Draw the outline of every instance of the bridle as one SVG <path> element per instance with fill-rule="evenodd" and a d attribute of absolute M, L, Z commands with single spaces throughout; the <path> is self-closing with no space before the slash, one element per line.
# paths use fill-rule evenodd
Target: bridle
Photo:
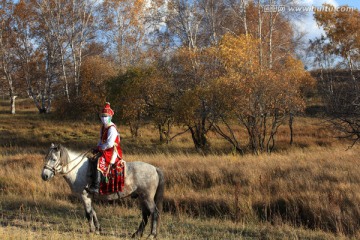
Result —
<path fill-rule="evenodd" d="M 60 147 L 58 146 L 52 146 L 48 154 L 45 158 L 47 161 L 43 168 L 44 169 L 50 170 L 54 175 L 54 176 L 58 173 L 62 174 L 60 175 L 65 175 L 69 173 L 77 167 L 85 158 L 87 153 L 89 153 L 92 149 L 89 150 L 82 153 L 74 159 L 70 161 L 64 166 L 62 166 L 61 159 L 62 157 L 60 153 L 60 158 L 56 159 L 54 166 L 50 166 L 49 162 L 52 161 L 54 161 L 54 159 L 49 159 L 52 152 L 53 151 L 61 151 L 57 149 Z M 73 167 L 65 172 L 64 171 L 65 168 L 70 164 L 79 158 L 82 157 L 82 159 Z"/>
<path fill-rule="evenodd" d="M 61 164 L 60 158 L 56 159 L 54 166 L 50 166 L 49 162 L 51 161 L 55 161 L 54 159 L 50 159 L 50 156 L 52 152 L 58 149 L 58 146 L 51 146 L 49 152 L 45 158 L 46 162 L 47 161 L 43 168 L 45 171 L 45 169 L 49 170 L 55 175 L 57 174 L 55 173 L 61 172 L 63 168 Z"/>

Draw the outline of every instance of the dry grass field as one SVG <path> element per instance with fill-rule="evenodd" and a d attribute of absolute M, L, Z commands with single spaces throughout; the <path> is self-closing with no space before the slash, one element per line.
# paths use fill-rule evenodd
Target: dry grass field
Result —
<path fill-rule="evenodd" d="M 288 130 L 286 126 L 280 129 L 279 141 L 277 151 L 272 154 L 238 156 L 230 153 L 226 143 L 214 134 L 210 138 L 213 149 L 213 154 L 201 155 L 195 152 L 189 135 L 183 135 L 169 144 L 158 145 L 156 129 L 150 126 L 142 130 L 140 139 L 131 139 L 128 128 L 120 126 L 125 157 L 128 162 L 138 160 L 151 163 L 163 169 L 166 175 L 166 187 L 159 239 L 360 239 L 360 181 L 359 146 L 348 149 L 349 143 L 337 140 L 334 133 L 320 118 L 297 118 L 294 127 L 295 133 L 293 146 L 288 145 Z M 27 101 L 19 101 L 16 115 L 7 114 L 6 102 L 0 102 L 0 239 L 128 239 L 136 229 L 141 217 L 137 204 L 130 199 L 117 202 L 96 202 L 95 205 L 103 230 L 101 235 L 90 234 L 81 204 L 71 193 L 65 181 L 59 175 L 49 182 L 43 182 L 40 176 L 45 154 L 51 142 L 62 143 L 67 147 L 81 152 L 90 149 L 97 141 L 99 124 L 76 121 L 64 121 L 51 115 L 39 115 Z"/>

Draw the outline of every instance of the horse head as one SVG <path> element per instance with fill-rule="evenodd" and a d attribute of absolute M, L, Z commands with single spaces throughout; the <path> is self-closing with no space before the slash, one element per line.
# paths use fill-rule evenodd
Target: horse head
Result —
<path fill-rule="evenodd" d="M 45 158 L 45 164 L 41 175 L 43 180 L 45 181 L 49 180 L 55 176 L 55 174 L 62 171 L 63 159 L 65 154 L 64 153 L 64 146 L 63 148 L 61 144 L 54 144 L 52 143 L 47 154 Z"/>

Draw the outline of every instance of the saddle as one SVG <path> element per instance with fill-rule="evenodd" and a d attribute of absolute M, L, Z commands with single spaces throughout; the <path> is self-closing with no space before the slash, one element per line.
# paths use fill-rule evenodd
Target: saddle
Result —
<path fill-rule="evenodd" d="M 95 175 L 95 171 L 101 172 L 101 178 L 99 192 L 100 195 L 105 195 L 123 191 L 124 187 L 125 175 L 125 161 L 121 159 L 117 159 L 114 165 L 106 164 L 99 164 L 99 161 L 103 160 L 100 154 L 96 154 L 92 157 L 89 158 L 91 163 L 90 168 L 89 175 L 92 179 Z M 98 170 L 101 165 L 101 171 Z"/>
<path fill-rule="evenodd" d="M 108 166 L 108 169 L 106 173 L 102 175 L 100 184 L 99 193 L 101 195 L 105 195 L 123 191 L 124 187 L 125 175 L 125 162 L 122 160 L 118 160 L 115 164 L 111 165 Z"/>

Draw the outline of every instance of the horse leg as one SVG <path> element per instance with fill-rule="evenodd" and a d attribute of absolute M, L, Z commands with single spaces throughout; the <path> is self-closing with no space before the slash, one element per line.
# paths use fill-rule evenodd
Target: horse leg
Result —
<path fill-rule="evenodd" d="M 157 236 L 157 232 L 159 219 L 160 213 L 156 206 L 155 208 L 151 215 L 151 232 L 150 236 L 156 237 Z"/>
<path fill-rule="evenodd" d="M 98 234 L 99 234 L 100 228 L 100 226 L 96 213 L 93 208 L 91 198 L 88 197 L 88 193 L 86 191 L 82 194 L 82 198 L 85 210 L 86 217 L 88 221 L 90 228 L 90 232 L 95 232 Z"/>
<path fill-rule="evenodd" d="M 132 238 L 138 237 L 142 237 L 143 233 L 144 230 L 146 226 L 148 221 L 148 217 L 150 216 L 151 212 L 150 212 L 148 207 L 146 203 L 147 202 L 141 202 L 142 216 L 142 220 L 137 231 L 132 235 Z"/>
<path fill-rule="evenodd" d="M 155 205 L 153 213 L 152 211 L 151 222 L 151 236 L 156 237 L 157 235 L 158 227 L 160 219 L 160 213 L 162 210 L 163 198 L 165 182 L 164 181 L 164 176 L 161 170 L 157 169 L 157 172 L 159 177 L 159 181 L 158 185 L 154 198 L 154 203 Z"/>
<path fill-rule="evenodd" d="M 151 215 L 151 232 L 148 238 L 156 238 L 157 234 L 158 225 L 159 225 L 160 212 L 162 209 L 162 205 L 164 189 L 164 178 L 163 173 L 159 170 L 157 168 L 158 177 L 159 175 L 158 185 L 155 192 L 149 192 L 146 196 L 141 199 L 142 203 L 143 213 L 143 221 L 140 225 L 138 230 L 134 235 L 139 232 L 141 232 L 141 236 L 142 234 L 147 222 L 148 217 Z M 144 215 L 144 211 L 147 213 L 145 218 Z M 143 226 L 142 223 L 146 223 Z"/>
<path fill-rule="evenodd" d="M 135 234 L 139 232 L 140 234 L 141 232 L 141 237 L 148 220 L 148 218 L 151 214 L 151 232 L 149 236 L 147 237 L 151 238 L 155 238 L 157 234 L 157 223 L 159 214 L 157 210 L 156 205 L 153 199 L 151 198 L 148 199 L 143 201 L 142 206 L 143 215 L 143 219 L 140 225 L 138 230 Z"/>
<path fill-rule="evenodd" d="M 101 229 L 99 221 L 97 217 L 97 215 L 94 209 L 92 209 L 93 221 L 95 226 L 96 232 L 95 230 L 96 234 L 100 234 Z"/>

